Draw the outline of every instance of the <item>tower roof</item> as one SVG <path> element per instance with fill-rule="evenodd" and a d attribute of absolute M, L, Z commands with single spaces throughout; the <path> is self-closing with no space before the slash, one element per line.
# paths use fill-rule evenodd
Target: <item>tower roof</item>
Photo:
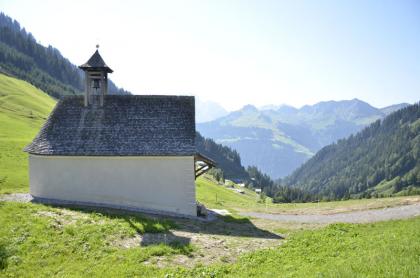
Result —
<path fill-rule="evenodd" d="M 104 70 L 108 72 L 108 73 L 112 73 L 113 71 L 112 69 L 108 67 L 99 53 L 97 49 L 95 52 L 87 62 L 79 67 L 80 69 L 85 70 Z"/>

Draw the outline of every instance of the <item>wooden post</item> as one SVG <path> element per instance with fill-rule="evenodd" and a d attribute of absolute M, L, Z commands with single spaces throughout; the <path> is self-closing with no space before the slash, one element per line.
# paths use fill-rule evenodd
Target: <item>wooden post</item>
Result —
<path fill-rule="evenodd" d="M 103 99 L 104 98 L 103 102 L 105 101 L 105 97 L 108 93 L 108 81 L 107 77 L 108 73 L 106 72 L 104 72 L 104 95 Z"/>
<path fill-rule="evenodd" d="M 105 72 L 105 95 L 109 94 L 108 93 L 108 73 Z"/>
<path fill-rule="evenodd" d="M 100 85 L 101 89 L 100 102 L 100 106 L 102 107 L 104 103 L 105 87 L 105 76 L 104 72 L 101 72 L 100 75 L 101 80 Z"/>

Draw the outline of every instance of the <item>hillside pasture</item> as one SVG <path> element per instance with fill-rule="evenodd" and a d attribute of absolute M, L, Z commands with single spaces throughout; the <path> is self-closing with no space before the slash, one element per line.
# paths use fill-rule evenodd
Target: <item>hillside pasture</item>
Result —
<path fill-rule="evenodd" d="M 199 178 L 196 183 L 197 197 L 198 201 L 204 204 L 209 208 L 226 209 L 233 213 L 246 212 L 257 212 L 275 214 L 331 214 L 387 208 L 420 203 L 420 196 L 407 196 L 383 198 L 359 199 L 354 199 L 341 201 L 302 203 L 273 203 L 271 198 L 266 198 L 265 201 L 261 200 L 260 196 L 252 190 L 247 188 L 239 188 L 245 191 L 243 195 L 230 189 L 232 185 L 235 188 L 239 189 L 238 185 L 234 184 L 228 186 L 218 184 L 209 176 L 205 176 Z"/>
<path fill-rule="evenodd" d="M 23 149 L 37 133 L 40 127 L 45 120 L 55 104 L 55 100 L 38 89 L 26 82 L 0 74 L 0 193 L 23 192 L 28 191 L 28 185 L 27 154 L 23 152 Z"/>

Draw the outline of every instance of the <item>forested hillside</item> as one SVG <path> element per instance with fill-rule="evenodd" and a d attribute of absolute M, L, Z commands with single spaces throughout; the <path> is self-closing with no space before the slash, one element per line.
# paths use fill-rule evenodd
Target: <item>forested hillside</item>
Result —
<path fill-rule="evenodd" d="M 362 131 L 346 139 L 340 140 L 336 143 L 323 148 L 313 157 L 283 181 L 285 185 L 303 190 L 326 199 L 334 199 L 379 196 L 387 196 L 397 194 L 411 194 L 420 192 L 420 107 L 418 103 L 392 113 L 383 120 L 378 120 Z"/>
<path fill-rule="evenodd" d="M 208 157 L 217 162 L 217 167 L 223 169 L 223 173 L 226 178 L 232 178 L 247 179 L 250 177 L 241 163 L 241 159 L 237 151 L 230 148 L 214 142 L 214 140 L 208 138 L 204 138 L 201 134 L 197 132 L 196 137 L 196 143 L 197 151 L 204 155 Z"/>
<path fill-rule="evenodd" d="M 84 88 L 82 71 L 61 55 L 59 51 L 51 46 L 45 47 L 38 43 L 31 33 L 27 32 L 17 21 L 10 18 L 3 13 L 0 13 L 0 72 L 25 80 L 52 96 L 56 98 L 66 95 L 80 94 Z M 112 81 L 109 81 L 109 90 L 111 94 L 128 94 L 122 89 L 118 89 Z"/>

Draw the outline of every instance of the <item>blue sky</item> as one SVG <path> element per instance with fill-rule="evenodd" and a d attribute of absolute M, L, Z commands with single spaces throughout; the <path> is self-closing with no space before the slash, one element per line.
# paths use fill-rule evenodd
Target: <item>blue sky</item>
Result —
<path fill-rule="evenodd" d="M 402 102 L 415 102 L 420 100 L 420 1 L 369 1 L 365 0 L 339 1 L 253 1 L 218 0 L 198 1 L 98 1 L 94 0 L 45 1 L 1 0 L 0 10 L 17 20 L 44 45 L 52 44 L 75 64 L 83 64 L 90 56 L 99 42 L 100 51 L 105 60 L 114 70 L 111 78 L 119 85 L 137 94 L 181 94 L 196 95 L 203 99 L 216 101 L 228 109 L 236 109 L 249 103 L 259 106 L 269 104 L 287 104 L 299 106 L 325 100 L 335 100 L 359 98 L 379 107 Z"/>

